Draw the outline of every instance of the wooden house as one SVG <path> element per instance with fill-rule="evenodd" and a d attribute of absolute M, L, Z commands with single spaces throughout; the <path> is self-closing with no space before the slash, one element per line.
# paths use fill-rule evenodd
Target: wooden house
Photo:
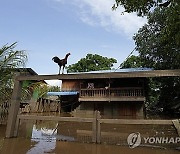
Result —
<path fill-rule="evenodd" d="M 146 99 L 145 96 L 145 91 L 146 77 L 136 77 L 135 74 L 142 71 L 150 71 L 151 69 L 140 68 L 138 69 L 125 69 L 105 71 L 99 71 L 79 73 L 79 78 L 69 79 L 62 79 L 62 92 L 77 92 L 76 94 L 70 95 L 72 94 L 66 95 L 61 94 L 62 105 L 66 106 L 66 110 L 67 111 L 73 111 L 74 114 L 84 114 L 85 116 L 94 114 L 92 113 L 96 110 L 100 111 L 101 115 L 102 116 L 110 118 L 131 118 L 140 119 L 144 118 L 144 103 Z M 124 73 L 129 73 L 135 75 L 133 77 L 125 76 L 118 76 Z M 69 103 L 69 106 L 64 105 Z"/>

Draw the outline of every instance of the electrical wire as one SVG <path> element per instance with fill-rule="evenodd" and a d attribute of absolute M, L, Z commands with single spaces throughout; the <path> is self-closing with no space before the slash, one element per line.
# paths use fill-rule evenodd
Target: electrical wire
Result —
<path fill-rule="evenodd" d="M 116 72 L 125 61 L 132 55 L 135 50 L 135 48 L 134 48 L 127 57 L 115 70 L 114 72 Z"/>

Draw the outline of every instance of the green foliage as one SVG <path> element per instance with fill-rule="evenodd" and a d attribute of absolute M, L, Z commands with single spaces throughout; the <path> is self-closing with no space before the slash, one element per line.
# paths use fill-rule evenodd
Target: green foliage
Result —
<path fill-rule="evenodd" d="M 88 55 L 84 58 L 82 58 L 76 63 L 68 66 L 67 69 L 68 72 L 85 72 L 101 70 L 110 70 L 113 66 L 114 63 L 117 63 L 117 60 L 113 58 L 109 58 L 101 56 L 97 54 L 93 55 L 94 54 L 86 54 Z"/>
<path fill-rule="evenodd" d="M 142 67 L 142 65 L 141 58 L 139 56 L 135 56 L 133 55 L 131 56 L 124 61 L 124 62 L 120 64 L 120 68 L 135 68 Z"/>
<path fill-rule="evenodd" d="M 37 82 L 31 82 L 28 86 L 23 88 L 23 89 L 27 91 L 27 96 L 30 95 L 28 96 L 32 97 L 37 100 L 38 99 L 44 97 L 46 97 L 47 91 L 48 93 L 48 88 L 49 88 L 47 84 L 41 81 Z M 27 97 L 24 97 L 25 100 Z"/>
<path fill-rule="evenodd" d="M 146 16 L 151 12 L 153 12 L 153 8 L 154 9 L 158 7 L 165 8 L 171 6 L 177 5 L 178 4 L 179 6 L 180 1 L 178 0 L 170 0 L 170 5 L 166 6 L 160 6 L 160 4 L 164 4 L 162 3 L 169 1 L 167 0 L 168 1 L 158 0 L 115 0 L 115 3 L 112 8 L 114 10 L 118 8 L 119 6 L 123 6 L 125 10 L 124 12 L 130 13 L 135 12 L 136 12 L 138 16 Z"/>
<path fill-rule="evenodd" d="M 41 81 L 39 82 L 34 82 L 30 84 L 26 87 L 24 87 L 24 90 L 28 93 L 22 93 L 27 95 L 24 96 L 24 98 L 27 98 L 29 94 L 32 98 L 31 94 L 32 95 L 33 93 L 33 98 L 37 100 L 40 98 L 46 98 L 47 96 L 47 92 L 59 92 L 61 90 L 59 86 L 50 86 L 45 83 Z"/>
<path fill-rule="evenodd" d="M 136 50 L 139 51 L 139 56 L 141 63 L 143 67 L 150 67 L 156 69 L 180 69 L 180 22 L 178 12 L 180 10 L 179 5 L 172 5 L 167 8 L 156 8 L 153 13 L 148 14 L 148 23 L 142 27 L 134 37 L 135 42 L 136 46 Z M 180 86 L 179 77 L 168 77 L 164 78 L 155 78 L 150 80 L 149 85 L 152 88 L 149 91 L 147 105 L 148 109 L 157 111 L 157 108 L 161 108 L 163 113 L 176 113 L 180 113 L 180 95 L 179 90 L 180 92 Z"/>
<path fill-rule="evenodd" d="M 169 1 L 156 0 L 152 0 L 148 1 L 144 0 L 137 1 L 131 0 L 116 0 L 116 4 L 115 4 L 114 8 L 119 7 L 119 5 L 123 6 L 126 12 L 135 12 L 141 16 L 147 15 L 148 23 L 143 26 L 133 38 L 135 41 L 136 49 L 139 53 L 139 60 L 136 62 L 140 62 L 139 66 L 146 67 L 150 67 L 156 69 L 176 69 L 180 68 L 180 10 L 180 0 L 171 0 L 169 5 L 165 6 L 159 6 L 159 5 Z M 124 64 L 130 63 L 130 66 L 121 66 L 124 67 L 135 67 L 132 63 L 133 60 L 137 60 L 132 57 Z"/>
<path fill-rule="evenodd" d="M 143 26 L 133 38 L 135 41 L 136 49 L 139 53 L 139 56 L 137 57 L 132 56 L 125 61 L 121 66 L 123 68 L 140 66 L 145 67 L 150 67 L 156 69 L 180 69 L 180 7 L 180 0 L 171 0 L 169 5 L 165 6 L 159 6 L 160 3 L 165 4 L 163 3 L 168 1 L 154 0 L 147 1 L 145 0 L 138 1 L 130 0 L 116 0 L 116 5 L 113 7 L 115 8 L 121 5 L 125 8 L 125 12 L 136 12 L 138 16 L 147 16 L 148 23 Z M 180 77 L 167 77 L 165 78 L 157 78 L 149 79 L 149 85 L 150 89 L 148 89 L 146 105 L 147 109 L 152 110 L 154 114 L 156 111 L 160 111 L 164 113 L 180 113 Z"/>
<path fill-rule="evenodd" d="M 46 83 L 40 82 L 36 82 L 32 84 L 31 83 L 30 88 L 32 88 L 33 92 L 33 98 L 39 99 L 40 98 L 45 97 L 48 91 L 48 85 Z"/>
<path fill-rule="evenodd" d="M 51 86 L 48 88 L 48 92 L 57 92 L 61 91 L 61 88 L 58 86 Z"/>
<path fill-rule="evenodd" d="M 180 77 L 165 77 L 167 78 L 162 78 L 160 79 L 160 83 L 161 85 L 159 86 L 160 92 L 159 100 L 158 101 L 157 106 L 163 108 L 164 112 L 170 113 L 172 115 L 178 113 L 180 114 Z"/>
<path fill-rule="evenodd" d="M 25 51 L 21 50 L 15 50 L 15 48 L 17 44 L 17 42 L 14 43 L 10 45 L 7 44 L 0 48 L 0 103 L 5 102 L 7 102 L 11 97 L 12 90 L 13 84 L 13 80 L 14 74 L 15 69 L 14 68 L 22 67 L 25 65 L 27 58 Z"/>
<path fill-rule="evenodd" d="M 136 50 L 138 50 L 140 54 L 140 57 L 145 67 L 151 67 L 157 69 L 175 69 L 180 68 L 180 46 L 179 42 L 180 38 L 180 23 L 177 19 L 176 21 L 178 21 L 172 26 L 167 25 L 170 24 L 167 18 L 168 18 L 168 13 L 170 12 L 170 8 L 162 9 L 157 8 L 152 14 L 149 14 L 148 19 L 148 23 L 143 26 L 134 37 L 135 42 L 136 46 Z M 169 27 L 171 27 L 171 32 L 169 31 Z"/>
<path fill-rule="evenodd" d="M 146 84 L 145 91 L 146 89 L 146 103 L 145 103 L 147 111 L 152 111 L 156 110 L 157 112 L 157 109 L 156 109 L 160 95 L 160 90 L 159 88 L 161 83 L 156 79 L 158 78 L 148 78 Z"/>
<path fill-rule="evenodd" d="M 143 0 L 138 1 L 130 0 L 116 0 L 116 5 L 115 3 L 114 8 L 119 7 L 120 5 L 124 7 L 126 12 L 130 13 L 135 12 L 140 16 L 147 16 L 148 23 L 143 26 L 134 37 L 135 42 L 136 46 L 136 50 L 139 51 L 141 60 L 144 67 L 152 67 L 156 69 L 172 69 L 179 68 L 180 58 L 180 4 L 180 0 L 171 0 L 169 5 L 165 6 L 160 6 L 160 4 L 163 4 L 169 1 L 155 0 L 149 0 L 151 1 Z"/>
<path fill-rule="evenodd" d="M 0 70 L 2 70 L 4 68 L 15 68 L 24 66 L 27 59 L 27 57 L 25 53 L 25 51 L 21 50 L 14 50 L 17 44 L 17 42 L 14 43 L 10 45 L 7 44 L 3 46 L 0 50 Z"/>
<path fill-rule="evenodd" d="M 124 7 L 125 11 L 125 12 L 129 13 L 133 12 L 137 12 L 137 15 L 140 16 L 146 15 L 150 10 L 153 7 L 157 6 L 157 1 L 161 2 L 163 0 L 147 0 L 149 1 L 145 0 L 135 0 L 137 1 L 131 0 L 115 0 L 116 2 L 116 4 L 114 4 L 113 9 L 115 9 L 120 5 Z"/>

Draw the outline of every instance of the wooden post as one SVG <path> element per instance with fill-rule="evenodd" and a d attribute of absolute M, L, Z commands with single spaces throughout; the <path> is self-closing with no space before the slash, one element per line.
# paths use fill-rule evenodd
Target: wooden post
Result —
<path fill-rule="evenodd" d="M 18 135 L 19 126 L 20 120 L 19 118 L 16 118 L 16 122 L 14 132 L 14 137 L 17 137 Z"/>
<path fill-rule="evenodd" d="M 58 111 L 60 115 L 61 112 L 61 101 L 58 101 Z"/>
<path fill-rule="evenodd" d="M 95 143 L 96 143 L 97 139 L 97 109 L 94 113 L 94 118 L 92 124 L 92 142 Z"/>
<path fill-rule="evenodd" d="M 47 104 L 48 108 L 48 111 L 46 112 L 51 112 L 51 107 L 50 109 L 51 103 L 52 102 L 48 99 L 47 101 L 48 105 Z"/>
<path fill-rule="evenodd" d="M 42 104 L 42 98 L 40 98 L 38 102 L 38 104 L 37 111 L 35 112 L 40 112 L 41 110 L 40 111 Z"/>
<path fill-rule="evenodd" d="M 6 136 L 7 138 L 14 137 L 14 131 L 16 123 L 17 116 L 19 109 L 21 96 L 22 82 L 21 82 L 17 80 L 16 79 L 12 95 L 11 102 L 11 106 L 10 106 L 8 118 L 6 132 Z"/>
<path fill-rule="evenodd" d="M 100 121 L 99 121 L 101 118 L 100 113 L 101 112 L 97 111 L 97 119 L 96 117 L 97 125 L 96 123 L 97 127 L 96 125 L 97 129 L 97 137 L 96 135 L 97 139 L 97 143 L 100 143 L 101 141 L 101 134 Z"/>

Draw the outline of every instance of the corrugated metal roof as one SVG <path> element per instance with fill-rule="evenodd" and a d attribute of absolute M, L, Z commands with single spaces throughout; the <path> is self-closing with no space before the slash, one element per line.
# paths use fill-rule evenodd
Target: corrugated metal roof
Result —
<path fill-rule="evenodd" d="M 60 92 L 48 92 L 47 95 L 50 96 L 59 96 L 72 95 L 76 95 L 79 93 L 76 91 L 62 91 Z"/>
<path fill-rule="evenodd" d="M 116 70 L 114 70 L 108 73 L 74 73 L 70 74 L 48 75 L 39 75 L 23 76 L 19 76 L 16 78 L 18 81 L 31 80 L 37 81 L 38 80 L 68 80 L 85 79 L 97 79 L 114 78 L 140 78 L 157 77 L 171 77 L 180 76 L 180 69 L 168 70 L 158 70 L 144 69 L 140 68 L 142 69 L 135 69 L 134 72 L 126 72 L 123 68 L 124 72 L 116 72 Z M 120 69 L 121 71 L 123 70 L 121 69 Z M 132 69 L 130 70 L 132 71 Z M 128 71 L 127 69 L 126 71 Z"/>
<path fill-rule="evenodd" d="M 88 73 L 86 74 L 91 73 L 106 73 L 121 72 L 136 72 L 147 71 L 151 71 L 154 69 L 150 68 L 126 68 L 124 69 L 119 69 L 105 70 L 94 71 L 84 72 L 79 72 L 67 73 L 70 74 L 81 74 L 81 73 L 85 74 Z"/>

